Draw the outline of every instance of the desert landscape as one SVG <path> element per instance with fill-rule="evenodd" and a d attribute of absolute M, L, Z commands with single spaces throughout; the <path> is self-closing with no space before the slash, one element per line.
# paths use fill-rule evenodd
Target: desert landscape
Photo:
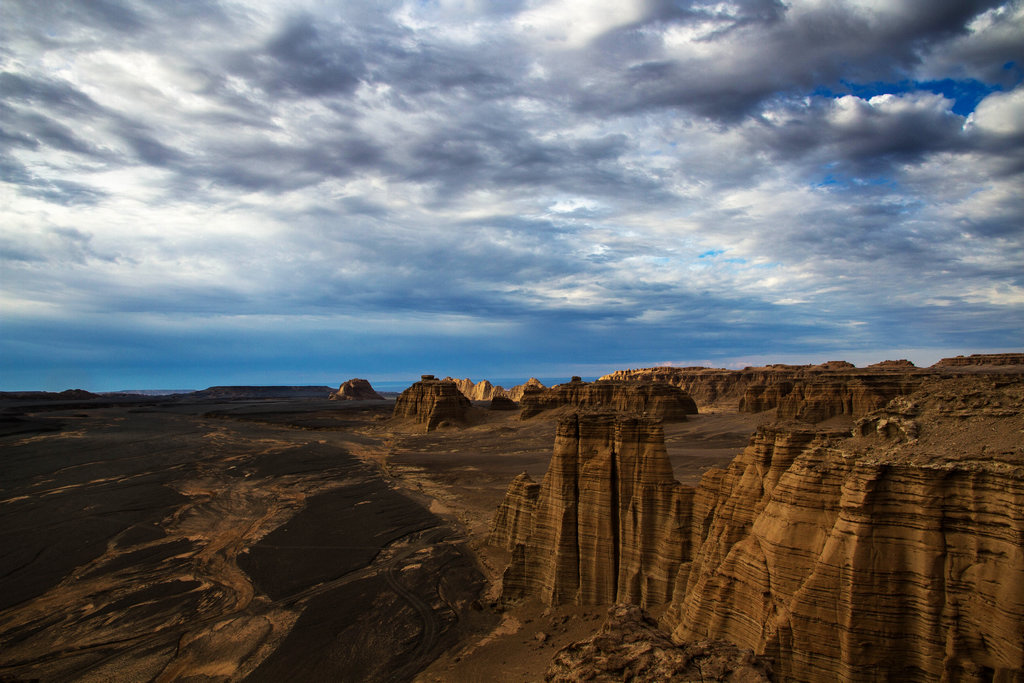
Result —
<path fill-rule="evenodd" d="M 0 511 L 3 556 L 0 574 L 0 679 L 7 681 L 193 680 L 500 681 L 876 681 L 1021 681 L 1024 672 L 1024 354 L 951 357 L 925 369 L 892 360 L 861 368 L 843 362 L 721 370 L 694 367 L 621 370 L 594 381 L 505 388 L 426 375 L 392 400 L 361 379 L 337 388 L 227 387 L 173 396 L 16 393 L 3 394 Z"/>

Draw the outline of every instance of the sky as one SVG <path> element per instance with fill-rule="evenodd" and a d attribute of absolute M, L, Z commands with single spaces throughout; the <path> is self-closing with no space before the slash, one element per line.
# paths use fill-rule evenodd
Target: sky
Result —
<path fill-rule="evenodd" d="M 953 0 L 746 0 L 430 0 L 262 1 L 1 0 L 0 21 L 0 390 L 199 388 L 220 384 L 338 384 L 353 376 L 394 383 L 426 373 L 483 379 L 604 374 L 622 368 L 672 364 L 722 367 L 845 359 L 860 365 L 904 357 L 924 366 L 951 354 L 1021 350 L 1024 333 L 1024 2 Z"/>

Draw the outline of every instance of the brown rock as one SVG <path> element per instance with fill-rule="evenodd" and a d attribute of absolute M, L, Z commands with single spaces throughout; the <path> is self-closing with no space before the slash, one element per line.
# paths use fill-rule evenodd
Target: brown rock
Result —
<path fill-rule="evenodd" d="M 447 376 L 444 381 L 450 381 L 455 382 L 459 389 L 466 397 L 472 401 L 489 401 L 498 396 L 506 396 L 505 390 L 500 386 L 491 385 L 491 382 L 485 379 L 478 383 L 474 383 L 471 379 L 467 378 L 463 379 L 454 379 Z"/>
<path fill-rule="evenodd" d="M 1004 353 L 1000 354 L 973 354 L 969 356 L 958 356 L 951 358 L 944 358 L 939 361 L 932 367 L 943 368 L 973 366 L 1024 366 L 1024 353 Z"/>
<path fill-rule="evenodd" d="M 544 390 L 527 390 L 520 400 L 522 418 L 527 419 L 544 411 L 568 406 L 576 409 L 613 411 L 675 421 L 685 420 L 687 415 L 697 414 L 697 407 L 693 399 L 676 387 L 666 383 L 646 383 L 613 381 L 583 382 L 575 376 L 573 381 Z"/>
<path fill-rule="evenodd" d="M 460 392 L 456 384 L 451 381 L 438 380 L 432 375 L 424 375 L 421 380 L 407 389 L 397 398 L 393 414 L 393 418 L 408 418 L 425 425 L 427 431 L 431 431 L 446 422 L 453 423 L 460 423 L 465 421 L 471 405 L 470 401 Z"/>
<path fill-rule="evenodd" d="M 511 550 L 517 545 L 525 542 L 532 528 L 533 518 L 540 489 L 540 485 L 534 482 L 527 472 L 523 472 L 511 482 L 502 503 L 499 507 L 491 523 L 487 542 Z"/>
<path fill-rule="evenodd" d="M 502 600 L 535 594 L 546 604 L 669 603 L 663 622 L 678 644 L 722 638 L 774 660 L 778 680 L 1014 681 L 1024 669 L 1024 445 L 1024 377 L 965 374 L 941 379 L 929 378 L 916 390 L 859 419 L 853 433 L 777 424 L 762 426 L 729 468 L 709 470 L 696 492 L 673 481 L 664 451 L 659 424 L 598 414 L 574 415 L 559 422 L 551 465 L 536 497 L 512 492 L 509 509 L 520 510 L 516 531 L 500 537 L 512 546 L 512 559 L 504 576 Z M 591 658 L 607 668 L 592 674 L 627 677 L 630 658 L 614 650 Z"/>
<path fill-rule="evenodd" d="M 735 683 L 769 682 L 769 667 L 749 650 L 744 651 L 725 641 L 706 641 L 678 646 L 634 605 L 615 605 L 609 610 L 607 619 L 599 632 L 589 639 L 568 645 L 557 652 L 545 675 L 545 681 L 552 683 L 600 682 L 677 683 L 729 681 Z"/>
<path fill-rule="evenodd" d="M 530 378 L 525 384 L 514 386 L 506 391 L 507 396 L 514 401 L 520 401 L 526 392 L 538 390 L 542 390 L 546 388 L 537 378 Z"/>
<path fill-rule="evenodd" d="M 667 602 L 678 565 L 688 549 L 688 538 L 682 538 L 678 530 L 689 527 L 687 499 L 693 493 L 675 482 L 665 450 L 661 424 L 649 419 L 600 414 L 569 415 L 558 423 L 552 459 L 533 508 L 532 523 L 525 534 L 506 531 L 494 536 L 499 539 L 514 539 L 512 560 L 503 577 L 503 599 L 507 601 L 537 594 L 546 604 L 605 604 L 617 601 L 656 604 Z M 503 507 L 510 509 L 527 508 L 514 481 Z"/>
<path fill-rule="evenodd" d="M 703 538 L 687 574 L 680 573 L 676 596 L 664 619 L 678 641 L 718 636 L 775 659 L 775 674 L 784 680 L 1013 680 L 1024 670 L 1024 453 L 1019 436 L 1024 428 L 1024 384 L 978 378 L 939 381 L 860 420 L 854 437 L 818 431 L 762 428 L 728 469 L 705 477 L 694 503 L 695 535 Z"/>
<path fill-rule="evenodd" d="M 506 411 L 516 410 L 519 408 L 518 404 L 514 401 L 506 396 L 502 395 L 495 395 L 491 400 L 489 407 L 490 410 L 508 410 Z"/>
<path fill-rule="evenodd" d="M 384 400 L 384 398 L 374 390 L 368 380 L 364 379 L 355 378 L 342 383 L 337 392 L 330 393 L 329 400 Z"/>

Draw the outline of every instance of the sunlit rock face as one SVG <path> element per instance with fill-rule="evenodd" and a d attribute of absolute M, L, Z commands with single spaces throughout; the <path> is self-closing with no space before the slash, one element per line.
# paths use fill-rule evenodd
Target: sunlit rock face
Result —
<path fill-rule="evenodd" d="M 375 391 L 367 379 L 353 378 L 340 385 L 338 391 L 331 393 L 329 397 L 330 400 L 384 400 L 382 396 Z"/>
<path fill-rule="evenodd" d="M 521 508 L 517 516 L 505 512 L 505 520 L 532 518 L 526 534 L 511 529 L 509 522 L 495 523 L 498 537 L 509 541 L 514 557 L 504 576 L 503 597 L 508 600 L 536 593 L 548 604 L 598 604 L 624 602 L 659 604 L 668 600 L 674 576 L 688 546 L 679 530 L 689 527 L 687 498 L 693 493 L 674 481 L 665 450 L 661 424 L 651 419 L 617 417 L 612 414 L 572 415 L 558 422 L 551 464 L 534 502 L 511 488 L 505 503 L 512 508 Z"/>
<path fill-rule="evenodd" d="M 943 359 L 930 368 L 917 368 L 908 360 L 883 361 L 860 369 L 845 361 L 831 361 L 817 365 L 791 365 L 777 364 L 733 370 L 698 367 L 662 367 L 616 371 L 598 380 L 669 383 L 680 388 L 701 406 L 717 405 L 755 413 L 774 410 L 776 418 L 818 423 L 840 415 L 857 419 L 884 406 L 892 399 L 916 391 L 927 382 L 958 373 L 1018 374 L 1024 363 L 1024 353 L 980 354 Z"/>
<path fill-rule="evenodd" d="M 894 397 L 910 393 L 936 373 L 915 368 L 908 362 L 879 363 L 869 368 L 857 368 L 843 361 L 832 361 L 819 365 L 800 366 L 778 365 L 736 371 L 701 368 L 660 368 L 620 371 L 606 377 L 612 379 L 667 383 L 679 387 L 700 405 L 717 405 L 733 406 L 741 412 L 755 413 L 772 410 L 778 418 L 817 423 L 839 416 L 860 417 L 883 406 Z"/>
<path fill-rule="evenodd" d="M 420 381 L 407 388 L 396 400 L 393 417 L 409 419 L 424 425 L 427 431 L 431 431 L 446 423 L 457 423 L 464 422 L 472 403 L 460 392 L 454 381 L 437 380 L 433 375 L 424 375 Z"/>
<path fill-rule="evenodd" d="M 748 445 L 726 469 L 710 469 L 696 490 L 674 482 L 657 422 L 596 414 L 571 416 L 559 422 L 550 468 L 535 497 L 511 491 L 507 503 L 517 511 L 515 531 L 500 532 L 514 554 L 504 577 L 503 599 L 535 595 L 548 604 L 625 602 L 666 608 L 662 622 L 678 644 L 720 638 L 770 658 L 778 680 L 1016 681 L 1024 669 L 1024 405 L 1024 380 L 999 374 L 934 378 L 859 419 L 851 432 L 778 424 L 760 426 Z"/>
<path fill-rule="evenodd" d="M 1003 353 L 1001 354 L 973 354 L 969 356 L 959 356 L 948 358 L 943 358 L 932 367 L 939 368 L 961 367 L 998 366 L 1024 366 L 1024 353 Z"/>
<path fill-rule="evenodd" d="M 577 380 L 542 390 L 527 390 L 520 400 L 522 418 L 527 419 L 544 411 L 565 407 L 583 410 L 603 410 L 673 421 L 685 420 L 687 415 L 697 414 L 697 406 L 693 399 L 678 388 L 667 383 L 602 381 L 588 383 Z"/>
<path fill-rule="evenodd" d="M 746 450 L 725 470 L 706 477 L 697 495 L 709 511 L 698 531 L 702 539 L 688 572 L 682 573 L 665 620 L 679 642 L 713 635 L 774 658 L 780 679 L 801 681 L 844 680 L 1018 680 L 1024 665 L 1024 447 L 1023 389 L 1019 381 L 1001 388 L 997 379 L 955 379 L 936 383 L 861 420 L 851 436 L 810 430 L 760 429 Z"/>
<path fill-rule="evenodd" d="M 455 382 L 459 389 L 466 397 L 472 401 L 490 401 L 496 396 L 505 396 L 505 390 L 500 386 L 493 385 L 490 381 L 485 379 L 478 382 L 473 382 L 470 378 L 458 379 L 447 377 L 442 381 L 451 381 Z"/>
<path fill-rule="evenodd" d="M 518 545 L 526 542 L 533 525 L 533 518 L 541 485 L 532 480 L 528 473 L 523 472 L 510 483 L 504 499 L 492 520 L 488 540 L 490 544 L 512 550 Z"/>

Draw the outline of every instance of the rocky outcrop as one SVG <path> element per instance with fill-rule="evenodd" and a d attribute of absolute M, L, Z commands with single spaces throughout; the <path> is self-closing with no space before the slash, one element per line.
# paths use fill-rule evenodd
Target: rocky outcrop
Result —
<path fill-rule="evenodd" d="M 838 416 L 860 417 L 887 404 L 894 397 L 907 394 L 921 386 L 927 376 L 902 372 L 883 372 L 875 373 L 861 372 L 808 371 L 804 372 L 768 374 L 747 386 L 737 405 L 740 412 L 759 412 L 774 409 L 779 419 L 793 419 L 811 423 L 817 423 Z"/>
<path fill-rule="evenodd" d="M 516 402 L 504 395 L 496 395 L 491 400 L 489 407 L 490 410 L 510 411 L 514 410 L 518 410 L 519 406 Z"/>
<path fill-rule="evenodd" d="M 678 388 L 666 383 L 649 383 L 614 381 L 600 381 L 588 383 L 575 378 L 571 382 L 557 385 L 549 389 L 526 391 L 520 401 L 522 418 L 527 419 L 547 410 L 568 407 L 585 410 L 608 410 L 674 421 L 685 420 L 687 415 L 697 414 L 697 407 L 693 399 Z"/>
<path fill-rule="evenodd" d="M 384 398 L 374 390 L 368 380 L 364 379 L 354 378 L 342 383 L 337 392 L 332 392 L 329 396 L 329 400 L 384 400 Z"/>
<path fill-rule="evenodd" d="M 514 548 L 504 578 L 503 599 L 535 594 L 545 603 L 606 603 L 669 604 L 662 622 L 678 644 L 721 638 L 773 660 L 774 676 L 785 681 L 933 681 L 1015 681 L 1024 669 L 1024 416 L 1024 381 L 1020 376 L 964 375 L 934 380 L 860 419 L 851 432 L 779 425 L 763 425 L 727 469 L 710 469 L 696 490 L 673 482 L 659 427 L 651 422 L 582 414 L 560 421 L 550 467 L 533 504 L 520 495 L 521 520 L 532 510 L 529 532 L 501 532 Z"/>
<path fill-rule="evenodd" d="M 472 401 L 490 401 L 496 396 L 502 396 L 506 395 L 503 387 L 494 385 L 489 381 L 485 379 L 477 383 L 468 378 L 460 379 L 455 379 L 447 376 L 443 381 L 452 381 L 457 385 L 461 393 Z"/>
<path fill-rule="evenodd" d="M 768 683 L 770 668 L 749 650 L 744 651 L 725 641 L 704 641 L 678 646 L 634 605 L 616 605 L 609 609 L 608 618 L 598 633 L 586 640 L 568 645 L 557 652 L 545 675 L 547 683 L 571 683 L 594 682 L 619 683 L 626 680 L 635 683 L 689 683 L 694 682 Z"/>
<path fill-rule="evenodd" d="M 898 360 L 886 360 L 866 366 L 869 369 L 912 369 L 916 367 L 914 363 L 906 359 L 902 359 Z"/>
<path fill-rule="evenodd" d="M 511 482 L 502 503 L 499 507 L 492 520 L 487 540 L 489 544 L 512 550 L 518 545 L 526 542 L 527 538 L 533 527 L 533 518 L 541 486 L 533 481 L 527 472 L 523 472 Z"/>
<path fill-rule="evenodd" d="M 471 403 L 459 390 L 455 382 L 438 380 L 432 375 L 423 375 L 420 381 L 415 383 L 407 389 L 397 398 L 392 418 L 410 419 L 425 426 L 427 432 L 447 424 L 464 422 L 471 407 Z"/>
<path fill-rule="evenodd" d="M 931 367 L 938 368 L 949 368 L 979 366 L 1024 366 L 1024 353 L 1004 353 L 1000 354 L 973 354 L 969 356 L 958 356 L 950 358 L 943 358 Z"/>
<path fill-rule="evenodd" d="M 941 680 L 1015 680 L 1024 669 L 1024 504 L 1023 386 L 1019 381 L 1007 387 L 979 380 L 954 379 L 936 383 L 859 421 L 854 437 L 811 430 L 761 429 L 728 470 L 710 475 L 700 487 L 710 513 L 696 531 L 703 540 L 687 572 L 680 572 L 675 598 L 665 620 L 679 642 L 714 635 L 773 658 L 778 677 L 793 681 Z"/>
<path fill-rule="evenodd" d="M 645 418 L 626 418 L 608 414 L 572 414 L 558 422 L 551 462 L 534 503 L 513 484 L 491 536 L 512 547 L 512 560 L 503 577 L 503 600 L 510 601 L 536 593 L 548 604 L 602 604 L 618 602 L 661 604 L 668 600 L 679 564 L 689 551 L 689 538 L 680 531 L 689 528 L 689 503 L 693 491 L 675 482 L 665 449 L 661 423 Z M 513 528 L 512 521 L 531 519 L 524 533 L 522 525 Z"/>
<path fill-rule="evenodd" d="M 507 396 L 514 401 L 521 401 L 524 394 L 531 391 L 542 390 L 546 388 L 537 378 L 531 378 L 523 384 L 514 386 L 506 391 Z"/>
<path fill-rule="evenodd" d="M 678 386 L 701 406 L 733 407 L 741 412 L 777 411 L 775 417 L 817 423 L 839 415 L 857 418 L 884 405 L 893 398 L 913 391 L 925 380 L 936 376 L 934 372 L 917 369 L 899 362 L 859 369 L 844 361 L 831 361 L 818 365 L 799 366 L 789 365 L 772 365 L 758 368 L 754 367 L 736 371 L 704 368 L 659 368 L 619 371 L 605 377 L 620 380 L 658 381 Z"/>

